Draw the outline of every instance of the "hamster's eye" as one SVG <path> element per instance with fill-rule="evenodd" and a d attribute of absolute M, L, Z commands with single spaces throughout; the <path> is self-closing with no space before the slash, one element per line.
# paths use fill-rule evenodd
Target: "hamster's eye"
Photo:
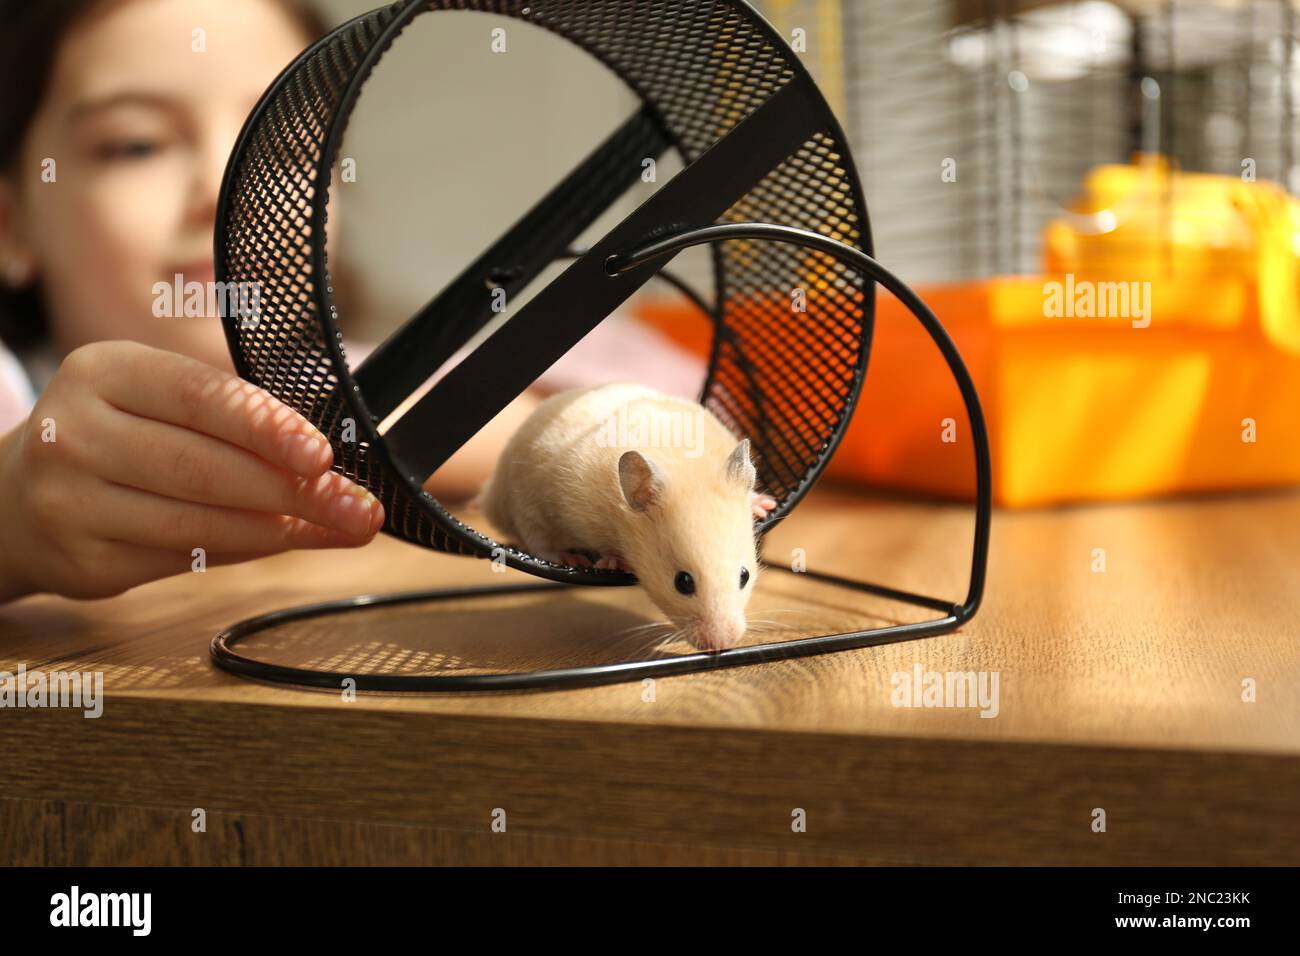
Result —
<path fill-rule="evenodd" d="M 692 595 L 695 591 L 695 582 L 693 577 L 689 572 L 681 571 L 676 575 L 674 583 L 676 590 L 683 595 Z"/>
<path fill-rule="evenodd" d="M 744 589 L 750 578 L 750 573 L 747 568 L 742 566 L 740 573 L 740 589 Z"/>

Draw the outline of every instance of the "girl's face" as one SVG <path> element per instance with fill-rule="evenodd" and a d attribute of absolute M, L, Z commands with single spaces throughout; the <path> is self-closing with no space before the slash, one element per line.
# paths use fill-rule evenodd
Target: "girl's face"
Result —
<path fill-rule="evenodd" d="M 156 283 L 213 282 L 212 244 L 217 198 L 225 165 L 242 125 L 261 93 L 311 39 L 275 0 L 108 0 L 76 24 L 63 38 L 42 103 L 25 140 L 15 177 L 0 185 L 0 250 L 22 257 L 40 280 L 55 345 L 62 353 L 95 340 L 131 339 L 185 354 L 228 370 L 230 361 L 217 317 L 185 317 L 184 300 L 175 303 L 175 316 L 155 317 Z"/>

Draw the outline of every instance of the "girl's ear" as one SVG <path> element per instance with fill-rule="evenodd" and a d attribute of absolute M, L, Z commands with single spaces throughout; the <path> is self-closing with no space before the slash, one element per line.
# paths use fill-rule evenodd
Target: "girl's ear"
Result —
<path fill-rule="evenodd" d="M 756 470 L 750 458 L 750 441 L 747 437 L 741 441 L 729 456 L 724 467 L 724 473 L 726 480 L 746 490 L 753 490 L 757 480 Z"/>
<path fill-rule="evenodd" d="M 9 176 L 2 176 L 0 180 L 0 284 L 13 291 L 18 291 L 31 284 L 35 277 L 36 267 L 35 257 L 23 242 L 18 223 L 18 198 L 17 189 Z"/>
<path fill-rule="evenodd" d="M 621 455 L 618 464 L 620 485 L 624 498 L 630 507 L 636 511 L 644 511 L 661 501 L 665 486 L 664 476 L 660 468 L 638 451 L 630 450 Z"/>

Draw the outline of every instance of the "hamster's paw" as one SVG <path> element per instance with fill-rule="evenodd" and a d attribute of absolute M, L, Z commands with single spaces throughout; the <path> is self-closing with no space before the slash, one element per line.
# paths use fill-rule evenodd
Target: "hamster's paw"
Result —
<path fill-rule="evenodd" d="M 599 558 L 594 567 L 599 570 L 614 570 L 629 573 L 634 573 L 623 557 L 616 552 L 611 552 Z"/>
<path fill-rule="evenodd" d="M 756 492 L 752 501 L 752 509 L 753 515 L 756 519 L 760 519 L 764 518 L 777 507 L 778 502 L 773 496 Z"/>
<path fill-rule="evenodd" d="M 587 555 L 579 552 L 569 551 L 549 551 L 540 553 L 536 556 L 550 562 L 563 565 L 587 568 L 593 567 L 594 561 Z"/>

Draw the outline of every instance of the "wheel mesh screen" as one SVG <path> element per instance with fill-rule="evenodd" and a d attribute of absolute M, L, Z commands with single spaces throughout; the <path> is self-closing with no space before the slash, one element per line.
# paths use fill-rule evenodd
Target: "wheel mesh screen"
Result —
<path fill-rule="evenodd" d="M 325 239 L 311 233 L 313 202 L 324 203 L 333 157 L 322 156 L 331 125 L 347 120 L 347 85 L 385 28 L 406 14 L 407 3 L 397 3 L 352 21 L 324 40 L 286 73 L 257 113 L 234 161 L 217 225 L 218 276 L 224 281 L 259 283 L 259 318 L 250 328 L 228 316 L 227 332 L 239 372 L 299 411 L 329 437 L 336 451 L 336 469 L 369 488 L 386 507 L 388 531 L 425 546 L 462 553 L 490 554 L 491 542 L 457 520 L 427 494 L 417 499 L 355 425 L 355 441 L 345 441 L 353 415 L 325 342 L 320 310 L 334 310 L 328 276 L 312 275 L 314 247 Z M 762 483 L 785 505 L 798 498 L 821 466 L 846 418 L 865 362 L 863 334 L 871 306 L 860 275 L 827 255 L 771 242 L 728 242 L 716 250 L 722 320 L 703 401 L 736 431 L 752 440 Z M 563 35 L 598 58 L 659 112 L 688 164 L 793 77 L 791 65 L 752 12 L 725 2 L 662 0 L 432 0 L 423 9 L 484 11 L 517 18 Z M 867 249 L 865 217 L 849 155 L 828 114 L 825 127 L 724 215 L 722 221 L 759 220 L 808 229 Z"/>

